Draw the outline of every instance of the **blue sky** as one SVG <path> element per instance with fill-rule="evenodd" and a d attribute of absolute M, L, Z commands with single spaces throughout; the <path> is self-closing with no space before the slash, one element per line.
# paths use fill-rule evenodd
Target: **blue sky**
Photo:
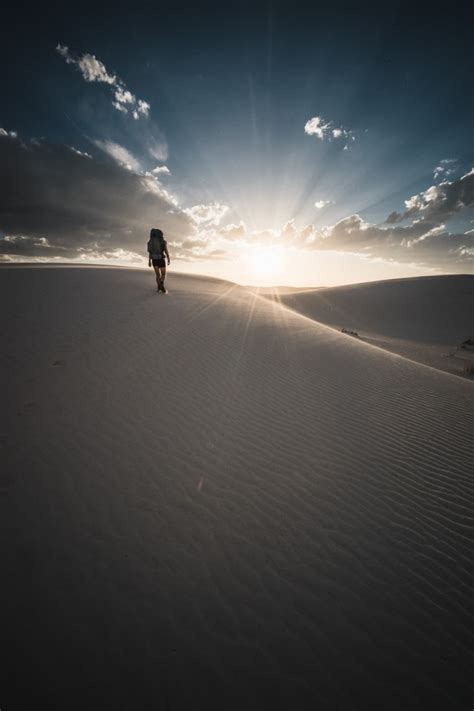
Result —
<path fill-rule="evenodd" d="M 426 273 L 473 271 L 473 155 L 471 19 L 467 8 L 437 10 L 419 3 L 397 4 L 387 10 L 379 6 L 339 4 L 333 8 L 269 2 L 147 8 L 144 4 L 104 6 L 92 16 L 82 8 L 32 10 L 26 22 L 22 9 L 9 8 L 2 41 L 3 64 L 11 69 L 1 77 L 0 142 L 4 204 L 0 206 L 0 254 L 7 261 L 24 259 L 102 261 L 140 265 L 149 227 L 164 226 L 176 269 L 214 274 L 244 282 L 311 284 L 334 283 Z"/>

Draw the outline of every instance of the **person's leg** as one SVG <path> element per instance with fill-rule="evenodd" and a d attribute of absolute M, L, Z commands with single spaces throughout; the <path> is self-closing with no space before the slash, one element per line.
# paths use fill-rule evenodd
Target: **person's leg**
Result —
<path fill-rule="evenodd" d="M 166 267 L 160 267 L 160 273 L 161 285 L 163 289 L 165 288 L 164 284 L 166 275 Z"/>
<path fill-rule="evenodd" d="M 160 267 L 154 265 L 154 269 L 156 277 L 157 286 L 157 290 L 160 290 L 161 277 L 160 274 Z"/>

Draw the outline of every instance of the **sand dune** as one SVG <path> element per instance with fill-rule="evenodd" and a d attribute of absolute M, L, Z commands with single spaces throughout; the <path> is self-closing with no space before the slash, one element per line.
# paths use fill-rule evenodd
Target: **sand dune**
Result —
<path fill-rule="evenodd" d="M 157 295 L 150 270 L 0 268 L 3 395 L 5 416 L 0 432 L 2 452 L 2 636 L 7 658 L 2 667 L 2 708 L 85 709 L 278 708 L 311 709 L 464 709 L 472 707 L 473 625 L 472 493 L 473 383 L 369 346 L 232 283 L 171 274 L 168 295 Z M 348 326 L 380 328 L 380 319 L 361 310 Z M 400 328 L 389 337 L 406 337 L 400 317 Z"/>
<path fill-rule="evenodd" d="M 259 290 L 262 295 L 275 299 L 304 315 L 340 330 L 344 328 L 357 332 L 364 341 L 436 368 L 462 376 L 466 365 L 474 363 L 474 348 L 469 351 L 457 348 L 463 341 L 474 337 L 474 275 L 449 275 L 384 281 L 322 289 L 295 291 L 280 288 Z"/>

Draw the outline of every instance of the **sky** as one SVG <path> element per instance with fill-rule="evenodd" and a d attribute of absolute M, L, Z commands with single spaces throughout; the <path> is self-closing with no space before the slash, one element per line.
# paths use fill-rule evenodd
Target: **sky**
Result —
<path fill-rule="evenodd" d="M 297 2 L 243 2 L 179 4 L 117 3 L 91 6 L 39 4 L 35 9 L 15 2 L 3 10 L 0 49 L 2 57 L 0 120 L 0 262 L 23 261 L 101 263 L 147 267 L 146 245 L 151 227 L 162 228 L 168 243 L 173 270 L 207 274 L 246 284 L 320 286 L 429 274 L 474 273 L 474 184 L 472 11 L 467 2 L 441 8 L 421 3 L 349 3 L 309 4 Z"/>

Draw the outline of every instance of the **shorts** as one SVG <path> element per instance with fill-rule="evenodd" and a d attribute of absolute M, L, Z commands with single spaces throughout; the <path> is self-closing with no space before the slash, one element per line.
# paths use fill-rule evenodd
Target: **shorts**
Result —
<path fill-rule="evenodd" d="M 153 257 L 152 262 L 153 266 L 157 266 L 163 268 L 166 266 L 165 259 L 162 258 L 158 259 L 154 259 Z"/>

